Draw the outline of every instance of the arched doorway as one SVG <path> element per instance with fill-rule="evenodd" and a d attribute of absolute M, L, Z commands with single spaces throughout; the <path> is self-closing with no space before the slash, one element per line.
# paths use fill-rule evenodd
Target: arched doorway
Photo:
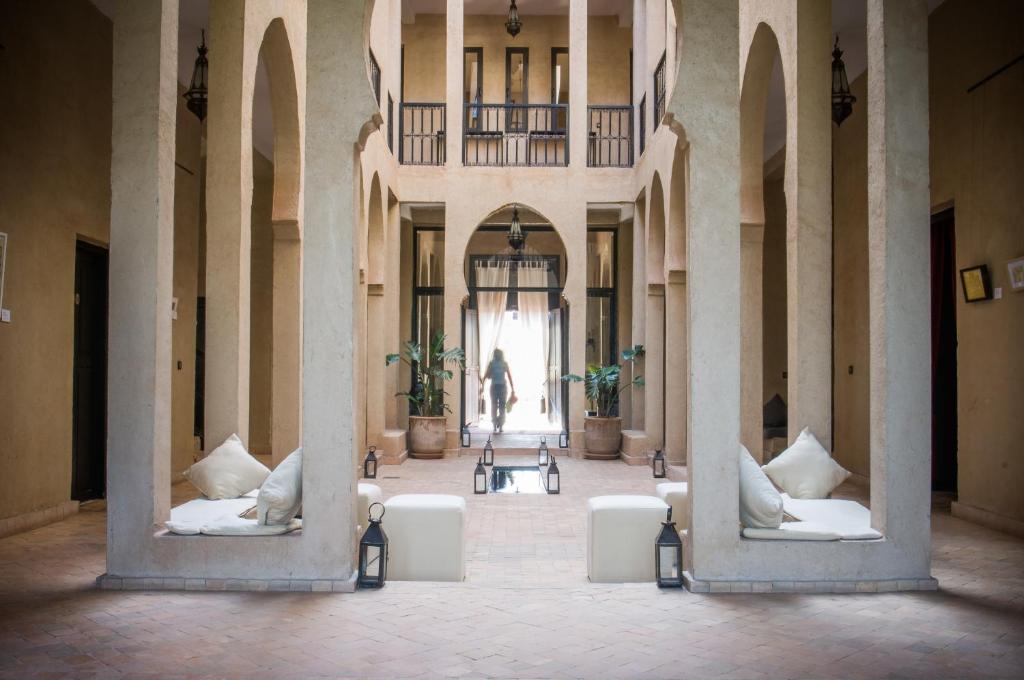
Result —
<path fill-rule="evenodd" d="M 562 294 L 565 285 L 567 261 L 564 243 L 547 218 L 522 205 L 504 207 L 483 220 L 468 242 L 464 262 L 468 294 L 462 309 L 462 343 L 468 359 L 462 387 L 461 421 L 471 432 L 495 436 L 532 434 L 557 436 L 568 431 L 568 387 L 560 380 L 568 368 L 568 306 Z M 506 397 L 516 396 L 506 412 L 502 412 L 501 372 L 489 378 L 488 367 L 499 351 L 508 365 Z M 518 250 L 510 246 L 508 236 L 514 212 L 527 238 L 524 246 Z"/>

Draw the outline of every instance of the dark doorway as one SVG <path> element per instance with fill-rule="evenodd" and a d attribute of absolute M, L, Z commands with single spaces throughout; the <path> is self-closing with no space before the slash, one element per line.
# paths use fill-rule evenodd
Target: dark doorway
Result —
<path fill-rule="evenodd" d="M 107 333 L 108 281 L 108 250 L 78 240 L 76 250 L 73 377 L 72 485 L 70 498 L 81 501 L 105 497 Z"/>
<path fill-rule="evenodd" d="M 200 450 L 205 450 L 205 344 L 205 297 L 197 297 L 196 334 L 195 386 L 194 403 L 194 436 L 198 438 Z"/>
<path fill-rule="evenodd" d="M 931 216 L 931 304 L 932 336 L 932 487 L 934 491 L 957 492 L 957 347 L 956 312 L 956 272 L 954 212 L 951 208 Z"/>

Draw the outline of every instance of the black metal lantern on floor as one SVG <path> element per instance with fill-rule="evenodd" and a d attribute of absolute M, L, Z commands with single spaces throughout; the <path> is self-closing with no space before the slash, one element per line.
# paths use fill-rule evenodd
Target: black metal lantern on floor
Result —
<path fill-rule="evenodd" d="M 521 253 L 525 245 L 527 234 L 523 231 L 518 212 L 517 204 L 513 209 L 513 213 L 508 235 L 508 242 L 511 248 L 517 253 Z"/>
<path fill-rule="evenodd" d="M 478 463 L 475 469 L 474 476 L 474 494 L 487 494 L 487 472 L 483 464 L 481 459 L 478 458 Z"/>
<path fill-rule="evenodd" d="M 565 449 L 569 448 L 569 433 L 566 431 L 562 431 L 559 436 L 559 445 L 558 443 L 560 449 Z"/>
<path fill-rule="evenodd" d="M 483 455 L 482 459 L 483 465 L 492 466 L 494 463 L 494 452 L 490 436 L 488 438 L 483 450 Z"/>
<path fill-rule="evenodd" d="M 381 525 L 381 521 L 385 511 L 384 505 L 380 503 L 374 503 L 369 506 L 368 514 L 369 525 L 362 537 L 359 546 L 359 559 L 358 586 L 362 588 L 379 588 L 384 585 L 386 578 L 388 555 L 388 538 Z M 379 515 L 374 519 L 374 509 L 379 507 Z"/>
<path fill-rule="evenodd" d="M 471 444 L 471 437 L 469 429 L 469 422 L 463 425 L 461 432 L 461 444 L 462 448 L 469 448 Z"/>
<path fill-rule="evenodd" d="M 538 449 L 538 466 L 548 466 L 550 459 L 548 447 L 546 443 L 546 440 L 543 436 L 541 443 Z"/>
<path fill-rule="evenodd" d="M 375 479 L 377 475 L 378 459 L 375 453 L 376 447 L 371 445 L 364 460 L 364 477 L 368 479 Z"/>
<path fill-rule="evenodd" d="M 506 30 L 514 39 L 521 30 L 521 23 L 517 6 L 515 0 L 512 0 L 510 6 L 507 20 L 505 24 Z"/>
<path fill-rule="evenodd" d="M 832 110 L 832 118 L 838 127 L 852 112 L 852 106 L 857 98 L 851 94 L 844 62 L 842 58 L 843 52 L 838 46 L 838 35 L 836 35 L 835 45 L 832 54 L 832 88 L 831 92 Z"/>
<path fill-rule="evenodd" d="M 206 56 L 208 51 L 205 42 L 205 31 L 202 31 L 202 43 L 197 49 L 198 55 L 195 62 L 190 86 L 183 96 L 186 100 L 186 107 L 202 121 L 205 119 L 207 113 L 208 91 L 208 60 Z"/>
<path fill-rule="evenodd" d="M 551 455 L 546 474 L 546 486 L 548 494 L 560 494 L 560 474 L 555 457 Z"/>
<path fill-rule="evenodd" d="M 661 449 L 657 449 L 652 460 L 653 478 L 666 478 L 666 461 L 663 453 Z"/>
<path fill-rule="evenodd" d="M 683 562 L 682 553 L 682 541 L 671 518 L 671 507 L 667 512 L 667 520 L 662 523 L 663 527 L 656 541 L 655 548 L 656 570 L 656 580 L 659 588 L 683 587 L 682 566 Z"/>

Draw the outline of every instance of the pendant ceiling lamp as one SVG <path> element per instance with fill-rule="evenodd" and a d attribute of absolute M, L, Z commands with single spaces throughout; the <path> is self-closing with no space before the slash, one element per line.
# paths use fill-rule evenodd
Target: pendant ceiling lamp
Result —
<path fill-rule="evenodd" d="M 518 210 L 518 206 L 514 206 L 513 213 L 508 235 L 508 242 L 511 248 L 518 253 L 522 251 L 525 245 L 527 234 L 523 231 L 519 217 Z"/>
<path fill-rule="evenodd" d="M 202 121 L 205 119 L 207 112 L 208 90 L 207 80 L 208 72 L 207 48 L 205 44 L 205 31 L 202 31 L 202 43 L 197 49 L 198 55 L 195 62 L 190 87 L 183 96 L 186 100 L 186 107 Z"/>
<path fill-rule="evenodd" d="M 846 71 L 845 65 L 842 59 L 843 52 L 838 46 L 838 34 L 833 51 L 832 72 L 832 90 L 831 94 L 832 108 L 832 119 L 839 126 L 852 112 L 852 106 L 857 98 L 851 94 Z"/>
<path fill-rule="evenodd" d="M 507 20 L 505 24 L 506 30 L 513 38 L 517 36 L 521 29 L 522 24 L 520 20 L 517 6 L 515 0 L 512 0 L 510 6 Z"/>

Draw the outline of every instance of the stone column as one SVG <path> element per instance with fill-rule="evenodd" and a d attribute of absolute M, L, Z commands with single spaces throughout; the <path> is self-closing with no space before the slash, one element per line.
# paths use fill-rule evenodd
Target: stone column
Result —
<path fill-rule="evenodd" d="M 211 4 L 210 10 L 210 44 L 216 46 L 216 58 L 211 58 L 209 78 L 211 84 L 207 122 L 206 242 L 206 313 L 205 446 L 209 452 L 234 432 L 246 443 L 249 434 L 250 300 L 250 261 L 252 185 L 252 86 L 246 84 L 245 74 L 256 66 L 245 62 L 257 56 L 244 46 L 244 5 L 236 0 Z"/>
<path fill-rule="evenodd" d="M 686 324 L 687 316 L 686 271 L 669 270 L 665 290 L 665 328 L 664 433 L 664 453 L 671 464 L 686 465 L 686 446 L 688 383 L 687 354 L 688 341 Z"/>
<path fill-rule="evenodd" d="M 273 224 L 273 331 L 272 354 L 272 458 L 275 466 L 299 446 L 301 438 L 302 288 L 301 243 L 297 220 L 275 220 Z"/>
<path fill-rule="evenodd" d="M 383 453 L 384 447 L 382 439 L 385 427 L 385 394 L 384 390 L 385 370 L 384 361 L 388 351 L 385 346 L 386 335 L 384 330 L 386 315 L 384 306 L 385 290 L 383 283 L 370 283 L 367 288 L 366 313 L 366 343 L 365 347 L 366 365 L 365 375 L 366 383 L 366 426 L 365 437 L 367 446 L 374 445 Z"/>
<path fill-rule="evenodd" d="M 171 320 L 175 155 L 175 127 L 177 102 L 178 0 L 141 3 L 120 2 L 113 23 L 111 211 L 110 242 L 110 281 L 109 328 L 107 573 L 126 573 L 143 558 L 155 525 L 169 518 L 170 495 L 171 393 Z"/>
<path fill-rule="evenodd" d="M 894 3 L 870 0 L 867 5 L 868 86 L 868 177 L 870 329 L 871 525 L 884 532 L 925 575 L 928 571 L 930 552 L 930 310 L 928 74 L 927 11 L 924 1 Z"/>
<path fill-rule="evenodd" d="M 364 1 L 308 0 L 306 131 L 303 248 L 303 312 L 302 417 L 304 526 L 302 540 L 318 546 L 316 566 L 341 577 L 354 571 L 357 480 L 352 463 L 356 442 L 355 363 L 356 300 L 358 295 L 357 207 L 358 165 L 357 142 L 365 139 L 377 109 L 369 86 L 363 32 Z"/>
<path fill-rule="evenodd" d="M 645 308 L 645 318 L 646 355 L 643 375 L 645 382 L 644 416 L 645 430 L 649 449 L 663 448 L 665 440 L 665 342 L 665 283 L 648 283 Z"/>
<path fill-rule="evenodd" d="M 632 271 L 632 340 L 634 345 L 645 345 L 646 315 L 646 217 L 644 200 L 635 205 L 633 230 Z M 630 429 L 637 431 L 643 431 L 645 427 L 645 403 L 646 387 L 636 387 L 631 390 L 631 400 L 632 418 Z M 647 363 L 646 358 L 635 363 L 634 373 L 646 377 Z"/>
<path fill-rule="evenodd" d="M 458 166 L 462 164 L 462 144 L 464 113 L 463 108 L 464 46 L 464 0 L 446 0 L 446 167 Z"/>
<path fill-rule="evenodd" d="M 763 461 L 763 319 L 762 314 L 763 292 L 762 274 L 763 270 L 763 240 L 764 224 L 745 224 L 741 225 L 741 252 L 740 256 L 741 276 L 741 441 L 757 461 Z"/>
<path fill-rule="evenodd" d="M 831 154 L 830 61 L 820 56 L 830 50 L 831 24 L 830 3 L 805 2 L 797 5 L 796 83 L 787 83 L 787 144 L 785 178 L 787 213 L 788 420 L 790 442 L 805 427 L 809 427 L 827 450 L 831 445 L 831 275 L 831 204 L 830 171 Z"/>
<path fill-rule="evenodd" d="M 570 77 L 568 141 L 569 145 L 569 162 L 572 167 L 586 168 L 587 160 L 588 132 L 589 125 L 587 108 L 588 97 L 588 0 L 570 0 L 569 13 L 569 65 Z"/>

